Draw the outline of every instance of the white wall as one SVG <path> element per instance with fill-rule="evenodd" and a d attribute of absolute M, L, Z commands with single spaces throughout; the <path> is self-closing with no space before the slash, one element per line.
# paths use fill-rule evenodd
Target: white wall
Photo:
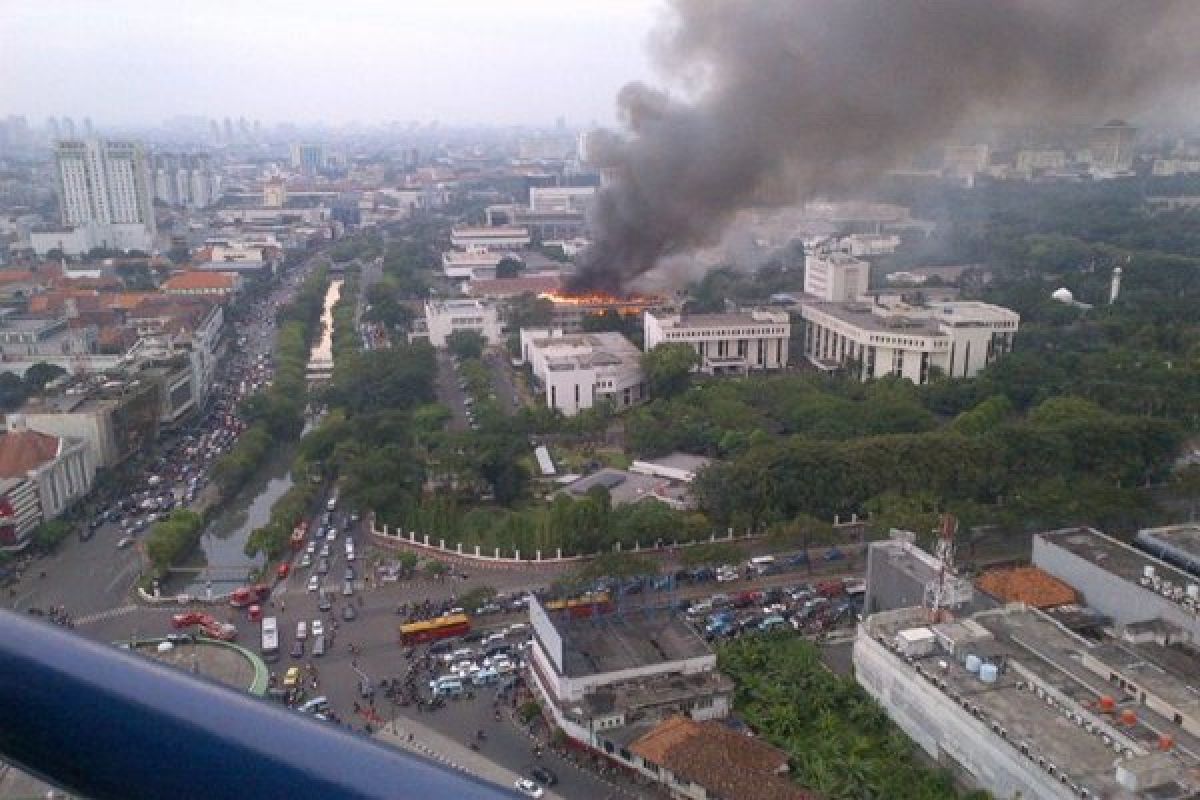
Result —
<path fill-rule="evenodd" d="M 854 645 L 853 656 L 856 677 L 861 686 L 884 707 L 890 718 L 934 760 L 942 761 L 943 753 L 970 773 L 977 784 L 999 798 L 1037 798 L 1041 800 L 1070 800 L 1075 794 L 1042 771 L 1008 742 L 993 734 L 983 722 L 966 713 L 948 696 L 915 673 L 860 626 Z"/>

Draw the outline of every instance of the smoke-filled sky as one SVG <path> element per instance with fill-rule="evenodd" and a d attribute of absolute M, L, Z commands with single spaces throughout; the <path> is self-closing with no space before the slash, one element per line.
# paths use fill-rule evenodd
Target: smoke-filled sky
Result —
<path fill-rule="evenodd" d="M 670 16 L 655 38 L 657 62 L 678 88 L 672 95 L 640 82 L 624 86 L 618 95 L 623 130 L 594 140 L 593 160 L 616 176 L 616 184 L 599 195 L 594 216 L 595 239 L 576 287 L 618 290 L 665 257 L 715 243 L 735 213 L 743 208 L 781 206 L 812 198 L 854 193 L 904 159 L 953 135 L 955 129 L 985 117 L 1012 122 L 1093 121 L 1132 116 L 1180 90 L 1193 99 L 1200 82 L 1200 0 L 672 0 Z"/>
<path fill-rule="evenodd" d="M 623 83 L 649 74 L 645 39 L 663 5 L 652 0 L 191 0 L 0 0 L 0 114 L 25 114 L 36 124 L 50 115 L 89 116 L 98 124 L 147 123 L 179 114 L 256 119 L 329 122 L 437 119 L 445 123 L 552 124 L 560 115 L 577 124 L 614 121 L 614 95 Z"/>

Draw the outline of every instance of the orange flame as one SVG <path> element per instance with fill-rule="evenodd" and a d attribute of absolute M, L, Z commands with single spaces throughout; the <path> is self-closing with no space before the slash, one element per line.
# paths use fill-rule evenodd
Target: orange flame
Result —
<path fill-rule="evenodd" d="M 635 294 L 624 296 L 620 296 L 602 292 L 579 293 L 549 292 L 539 293 L 539 298 L 546 299 L 558 305 L 564 305 L 609 308 L 642 308 L 662 303 L 661 298 L 655 296 Z"/>

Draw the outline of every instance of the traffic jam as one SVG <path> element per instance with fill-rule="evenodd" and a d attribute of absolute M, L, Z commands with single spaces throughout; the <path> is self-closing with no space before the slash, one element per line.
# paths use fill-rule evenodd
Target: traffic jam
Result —
<path fill-rule="evenodd" d="M 258 301 L 246 309 L 244 321 L 235 325 L 236 338 L 233 353 L 211 385 L 206 413 L 184 430 L 162 436 L 158 455 L 141 469 L 131 488 L 99 511 L 80 532 L 80 538 L 86 541 L 105 523 L 119 524 L 122 535 L 116 544 L 120 550 L 132 546 L 140 535 L 175 508 L 193 508 L 199 506 L 204 489 L 209 485 L 211 468 L 220 457 L 231 450 L 248 425 L 238 412 L 243 400 L 271 385 L 273 370 L 268 350 L 279 298 Z"/>

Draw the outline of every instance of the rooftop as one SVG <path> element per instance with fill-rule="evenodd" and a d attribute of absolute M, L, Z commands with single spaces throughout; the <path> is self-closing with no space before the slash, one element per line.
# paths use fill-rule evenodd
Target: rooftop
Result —
<path fill-rule="evenodd" d="M 647 312 L 664 324 L 680 329 L 701 329 L 717 327 L 742 326 L 770 324 L 784 324 L 790 320 L 786 312 L 753 310 L 725 313 L 691 314 L 675 314 Z"/>
<path fill-rule="evenodd" d="M 1088 561 L 1105 570 L 1137 585 L 1145 573 L 1145 567 L 1153 567 L 1157 576 L 1178 586 L 1185 586 L 1196 581 L 1185 573 L 1154 557 L 1140 551 L 1090 528 L 1073 528 L 1037 534 L 1045 542 L 1062 548 L 1076 556 Z"/>
<path fill-rule="evenodd" d="M 853 302 L 847 303 L 804 301 L 804 309 L 822 312 L 862 329 L 885 333 L 900 333 L 936 337 L 945 336 L 941 326 L 958 327 L 986 326 L 1006 322 L 1018 322 L 1019 314 L 1004 307 L 974 301 L 956 301 L 932 302 L 925 305 L 910 305 L 902 302 L 886 303 Z"/>
<path fill-rule="evenodd" d="M 235 285 L 235 277 L 232 273 L 220 272 L 187 271 L 173 276 L 163 283 L 161 288 L 165 291 L 182 291 L 209 290 L 232 291 Z"/>
<path fill-rule="evenodd" d="M 547 369 L 552 370 L 588 369 L 593 367 L 640 366 L 641 351 L 620 333 L 612 332 L 594 332 L 540 337 L 531 339 L 530 344 L 534 349 L 543 351 Z"/>
<path fill-rule="evenodd" d="M 0 435 L 0 478 L 15 478 L 22 477 L 29 471 L 49 462 L 57 456 L 61 444 L 58 437 L 30 430 L 13 430 Z"/>
<path fill-rule="evenodd" d="M 1068 781 L 1089 790 L 1093 797 L 1124 798 L 1157 796 L 1131 792 L 1116 782 L 1115 764 L 1128 764 L 1121 757 L 1155 754 L 1164 733 L 1174 741 L 1174 762 L 1179 778 L 1200 766 L 1197 739 L 1171 720 L 1158 715 L 1107 678 L 1110 669 L 1137 676 L 1142 689 L 1179 702 L 1185 714 L 1200 710 L 1200 700 L 1189 687 L 1200 681 L 1200 669 L 1194 656 L 1180 649 L 1105 640 L 1101 645 L 1070 633 L 1044 613 L 1017 605 L 972 615 L 968 620 L 929 627 L 924 609 L 908 609 L 869 616 L 865 626 L 870 635 L 890 641 L 903 631 L 911 638 L 925 630 L 954 650 L 938 647 L 932 652 L 896 661 L 901 668 L 905 663 L 958 702 L 970 705 L 973 713 L 1016 748 L 1023 747 L 1067 776 Z M 967 671 L 964 661 L 970 653 L 999 668 L 994 682 L 983 681 L 979 670 Z M 1104 711 L 1100 698 L 1111 698 L 1114 708 Z M 1132 722 L 1122 720 L 1125 711 L 1132 712 Z"/>
<path fill-rule="evenodd" d="M 696 631 L 674 612 L 661 609 L 642 610 L 638 609 L 583 619 L 573 619 L 562 613 L 548 615 L 563 641 L 565 675 L 575 677 L 625 670 L 712 655 L 712 651 Z"/>
<path fill-rule="evenodd" d="M 670 770 L 675 775 L 703 786 L 711 796 L 756 800 L 803 800 L 814 796 L 779 774 L 788 769 L 788 757 L 786 753 L 758 739 L 735 732 L 724 725 L 715 721 L 697 722 L 685 716 L 675 716 L 664 721 L 632 743 L 628 748 L 636 755 Z"/>
<path fill-rule="evenodd" d="M 527 293 L 537 294 L 558 291 L 562 286 L 562 278 L 558 275 L 548 275 L 499 279 L 473 280 L 468 284 L 467 293 L 472 297 L 505 297 Z"/>
<path fill-rule="evenodd" d="M 604 468 L 592 474 L 578 479 L 561 491 L 576 497 L 582 497 L 590 490 L 597 487 L 603 487 L 608 490 L 612 505 L 616 506 L 639 502 L 645 499 L 656 497 L 672 503 L 682 503 L 688 495 L 687 488 L 677 487 L 670 481 L 660 477 L 612 468 Z"/>

